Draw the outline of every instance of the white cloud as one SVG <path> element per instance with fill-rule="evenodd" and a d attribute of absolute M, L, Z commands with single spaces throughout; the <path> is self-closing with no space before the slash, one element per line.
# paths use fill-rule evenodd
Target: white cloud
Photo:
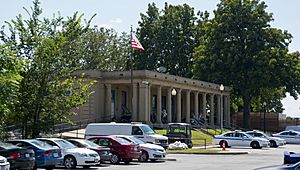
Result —
<path fill-rule="evenodd" d="M 119 24 L 124 22 L 123 21 L 121 18 L 114 18 L 116 19 L 110 20 L 110 22 Z"/>

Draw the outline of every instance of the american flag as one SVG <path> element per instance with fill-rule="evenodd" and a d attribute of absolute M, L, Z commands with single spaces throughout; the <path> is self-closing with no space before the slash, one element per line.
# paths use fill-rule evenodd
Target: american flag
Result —
<path fill-rule="evenodd" d="M 144 50 L 144 49 L 137 38 L 136 37 L 132 31 L 132 34 L 131 47 L 138 50 Z"/>

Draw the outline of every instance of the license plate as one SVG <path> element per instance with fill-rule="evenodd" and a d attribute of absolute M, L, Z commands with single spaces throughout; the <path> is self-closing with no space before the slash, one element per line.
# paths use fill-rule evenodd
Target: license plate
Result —
<path fill-rule="evenodd" d="M 53 157 L 58 157 L 58 153 L 53 153 Z"/>
<path fill-rule="evenodd" d="M 30 156 L 27 152 L 25 155 L 26 158 L 30 157 Z"/>

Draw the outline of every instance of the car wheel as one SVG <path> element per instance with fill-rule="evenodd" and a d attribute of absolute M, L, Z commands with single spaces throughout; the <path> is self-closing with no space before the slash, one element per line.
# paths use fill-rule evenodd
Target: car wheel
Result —
<path fill-rule="evenodd" d="M 270 141 L 270 147 L 272 147 L 277 148 L 278 146 L 275 141 L 271 140 L 273 141 Z"/>
<path fill-rule="evenodd" d="M 255 142 L 252 142 L 250 146 L 254 149 L 258 149 L 261 148 L 258 142 L 257 141 L 253 141 Z"/>
<path fill-rule="evenodd" d="M 124 163 L 127 165 L 133 160 L 131 159 L 124 159 Z"/>
<path fill-rule="evenodd" d="M 110 161 L 112 164 L 119 164 L 120 160 L 120 158 L 116 153 L 112 153 Z"/>
<path fill-rule="evenodd" d="M 141 156 L 138 160 L 141 162 L 145 162 L 148 161 L 149 157 L 148 153 L 147 152 L 143 150 Z"/>
<path fill-rule="evenodd" d="M 76 168 L 77 164 L 77 163 L 76 159 L 72 156 L 67 156 L 64 160 L 64 165 L 67 169 L 71 169 Z"/>

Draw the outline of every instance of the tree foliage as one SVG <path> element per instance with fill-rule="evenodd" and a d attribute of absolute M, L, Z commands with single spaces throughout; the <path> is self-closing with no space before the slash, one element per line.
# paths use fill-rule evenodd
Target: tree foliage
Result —
<path fill-rule="evenodd" d="M 116 32 L 112 29 L 108 29 L 102 28 L 98 29 L 96 26 L 94 29 L 90 29 L 79 37 L 79 41 L 76 42 L 78 48 L 79 48 L 81 56 L 81 69 L 95 69 L 103 71 L 107 71 L 124 70 L 128 69 L 127 65 L 130 52 L 129 44 L 130 40 L 130 36 L 126 33 L 122 33 L 119 37 Z"/>
<path fill-rule="evenodd" d="M 191 68 L 193 60 L 192 54 L 195 46 L 199 45 L 195 37 L 196 35 L 195 26 L 199 19 L 195 16 L 194 9 L 187 4 L 174 6 L 166 3 L 164 9 L 160 12 L 153 2 L 152 4 L 148 4 L 148 10 L 145 14 L 141 14 L 141 20 L 139 23 L 140 28 L 138 30 L 140 41 L 145 50 L 143 51 L 135 51 L 136 69 L 143 69 L 154 70 L 161 66 L 165 66 L 170 74 L 188 77 L 192 76 Z"/>
<path fill-rule="evenodd" d="M 266 12 L 267 4 L 258 0 L 221 0 L 217 8 L 214 12 L 215 17 L 205 24 L 205 33 L 201 38 L 202 44 L 196 49 L 194 54 L 195 58 L 194 73 L 195 78 L 231 86 L 235 95 L 241 97 L 243 101 L 244 122 L 243 123 L 246 129 L 249 125 L 248 121 L 249 119 L 250 105 L 253 98 L 261 96 L 263 89 L 268 89 L 269 93 L 262 93 L 269 95 L 273 90 L 282 88 L 284 92 L 288 92 L 296 98 L 299 91 L 299 59 L 297 54 L 288 54 L 288 46 L 291 41 L 292 36 L 286 31 L 271 27 L 270 24 L 273 18 L 271 13 Z"/>
<path fill-rule="evenodd" d="M 16 58 L 24 63 L 24 71 L 20 74 L 22 78 L 17 93 L 17 103 L 14 108 L 14 112 L 9 115 L 11 123 L 23 129 L 23 138 L 30 137 L 37 137 L 42 132 L 49 131 L 55 123 L 68 121 L 67 116 L 74 113 L 70 110 L 75 107 L 79 106 L 85 102 L 90 93 L 89 88 L 94 82 L 85 82 L 82 77 L 75 77 L 70 74 L 79 68 L 80 62 L 80 54 L 77 48 L 74 44 L 79 36 L 86 32 L 89 26 L 89 22 L 84 26 L 82 26 L 82 14 L 80 17 L 76 12 L 72 17 L 68 17 L 65 21 L 61 16 L 51 19 L 44 18 L 40 19 L 43 10 L 39 6 L 39 2 L 36 0 L 33 7 L 30 11 L 26 9 L 29 19 L 24 19 L 20 14 L 16 19 L 5 23 L 9 30 L 9 34 L 5 34 L 3 29 L 1 39 L 5 48 L 12 50 Z"/>

